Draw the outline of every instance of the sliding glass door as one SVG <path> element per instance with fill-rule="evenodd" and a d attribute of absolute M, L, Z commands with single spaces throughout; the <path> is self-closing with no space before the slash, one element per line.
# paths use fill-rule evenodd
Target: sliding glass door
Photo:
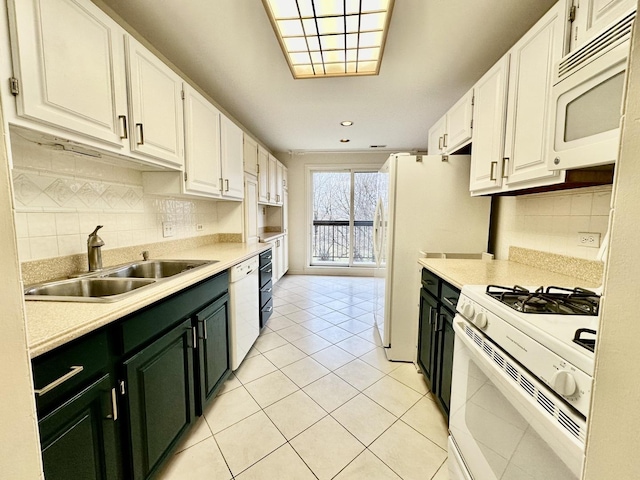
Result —
<path fill-rule="evenodd" d="M 373 221 L 377 197 L 377 171 L 350 169 L 345 170 L 311 170 L 311 204 L 312 208 L 311 243 L 311 265 L 338 266 L 346 267 L 353 266 L 374 266 L 373 247 Z"/>

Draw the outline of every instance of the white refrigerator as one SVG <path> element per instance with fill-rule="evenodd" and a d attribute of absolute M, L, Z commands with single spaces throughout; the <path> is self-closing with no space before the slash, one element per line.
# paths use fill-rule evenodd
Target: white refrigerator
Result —
<path fill-rule="evenodd" d="M 374 313 L 376 323 L 388 360 L 414 362 L 416 355 L 418 328 L 420 275 L 421 269 L 417 262 L 421 252 L 476 253 L 487 251 L 490 214 L 490 197 L 471 197 L 469 192 L 470 156 L 462 155 L 444 157 L 439 155 L 422 156 L 395 154 L 390 156 L 380 171 L 378 186 L 379 197 L 374 222 L 374 255 L 376 259 Z"/>

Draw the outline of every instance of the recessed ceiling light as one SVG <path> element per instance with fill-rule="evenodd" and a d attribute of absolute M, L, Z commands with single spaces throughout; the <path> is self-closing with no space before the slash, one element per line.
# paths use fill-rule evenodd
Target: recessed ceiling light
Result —
<path fill-rule="evenodd" d="M 351 142 L 350 141 L 350 139 L 341 139 L 340 142 L 345 143 Z"/>
<path fill-rule="evenodd" d="M 286 0 L 262 0 L 293 76 L 295 79 L 342 76 L 378 75 L 392 10 L 395 0 L 340 1 Z"/>
<path fill-rule="evenodd" d="M 352 126 L 353 124 L 353 122 L 351 121 L 342 121 L 340 124 L 343 126 Z"/>

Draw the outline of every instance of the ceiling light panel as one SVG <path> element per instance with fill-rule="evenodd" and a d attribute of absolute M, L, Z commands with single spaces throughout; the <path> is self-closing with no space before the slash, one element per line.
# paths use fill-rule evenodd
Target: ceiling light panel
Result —
<path fill-rule="evenodd" d="M 311 78 L 340 76 L 375 75 L 379 73 L 387 32 L 390 21 L 394 0 L 262 0 L 294 78 Z"/>

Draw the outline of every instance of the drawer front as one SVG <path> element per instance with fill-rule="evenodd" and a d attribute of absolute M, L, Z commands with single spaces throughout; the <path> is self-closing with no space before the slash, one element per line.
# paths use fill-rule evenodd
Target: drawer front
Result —
<path fill-rule="evenodd" d="M 422 282 L 423 288 L 433 295 L 434 297 L 439 298 L 440 294 L 440 285 L 441 281 L 439 277 L 428 270 L 423 268 L 422 273 Z"/>
<path fill-rule="evenodd" d="M 272 264 L 270 263 L 260 268 L 260 287 L 264 287 L 266 284 L 272 280 L 273 271 Z"/>
<path fill-rule="evenodd" d="M 132 315 L 120 323 L 121 345 L 121 354 L 131 351 L 152 339 L 181 320 L 193 314 L 204 306 L 228 291 L 228 272 L 224 271 L 216 276 L 171 297 L 160 301 Z"/>
<path fill-rule="evenodd" d="M 273 310 L 273 299 L 269 299 L 265 305 L 261 308 L 260 315 L 260 328 L 263 328 L 266 324 L 272 314 Z"/>
<path fill-rule="evenodd" d="M 272 262 L 272 260 L 273 254 L 271 249 L 268 250 L 264 252 L 262 252 L 259 256 L 259 264 L 260 268 L 261 268 Z"/>
<path fill-rule="evenodd" d="M 442 303 L 446 308 L 455 313 L 457 304 L 460 294 L 460 290 L 445 282 L 442 282 L 441 289 L 441 299 Z"/>
<path fill-rule="evenodd" d="M 63 399 L 67 399 L 100 375 L 106 373 L 109 368 L 110 352 L 107 331 L 103 330 L 98 332 L 89 334 L 34 359 L 33 366 L 34 386 L 39 417 L 60 403 Z"/>
<path fill-rule="evenodd" d="M 270 279 L 265 285 L 260 288 L 260 305 L 261 307 L 265 305 L 272 297 L 272 282 Z"/>

